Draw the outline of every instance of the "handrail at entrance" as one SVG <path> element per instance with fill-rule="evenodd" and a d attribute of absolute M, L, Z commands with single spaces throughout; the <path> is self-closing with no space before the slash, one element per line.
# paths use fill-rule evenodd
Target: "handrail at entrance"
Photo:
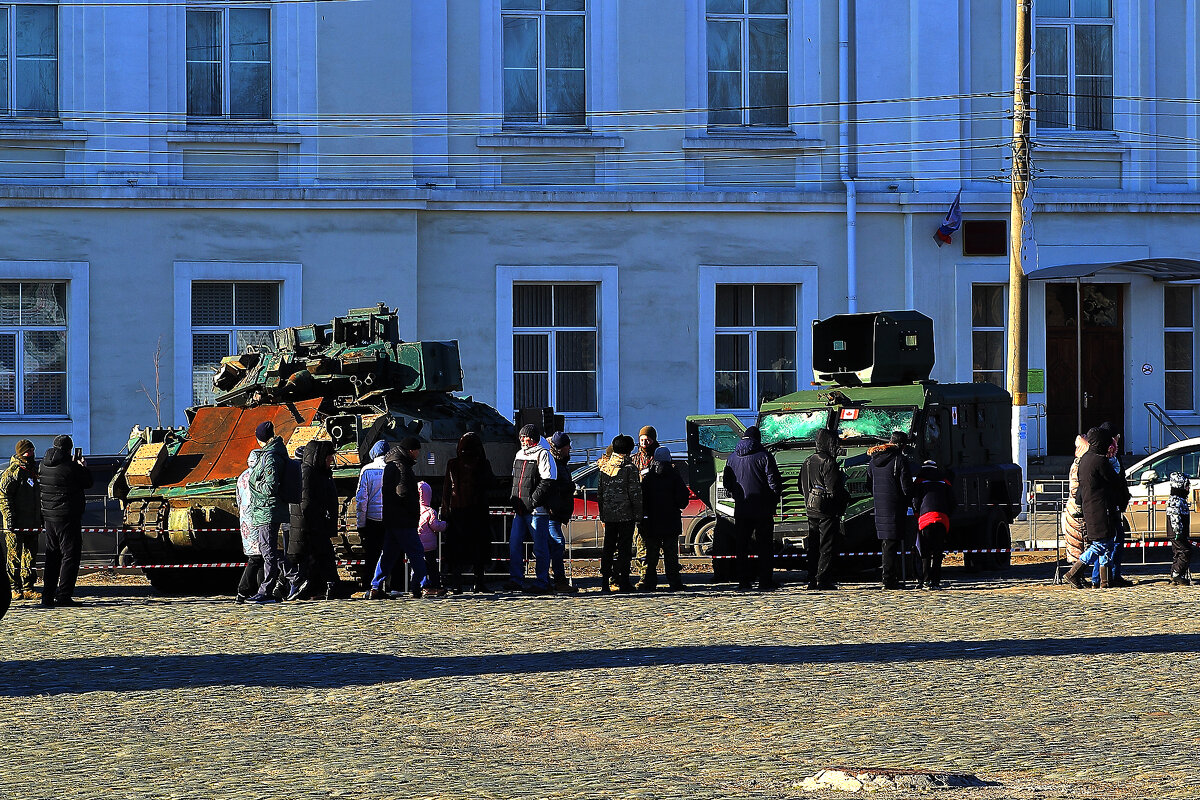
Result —
<path fill-rule="evenodd" d="M 1170 434 L 1176 442 L 1189 438 L 1187 433 L 1170 415 L 1155 402 L 1145 402 L 1144 406 L 1148 413 L 1148 435 L 1146 451 L 1149 453 L 1162 448 L 1165 442 L 1164 432 Z M 1153 431 L 1155 421 L 1159 426 L 1159 441 L 1158 448 L 1154 447 Z"/>

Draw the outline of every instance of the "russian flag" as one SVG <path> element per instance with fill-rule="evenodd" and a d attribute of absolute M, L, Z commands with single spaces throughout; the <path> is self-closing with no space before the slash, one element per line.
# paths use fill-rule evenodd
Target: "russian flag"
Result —
<path fill-rule="evenodd" d="M 950 207 L 946 216 L 934 235 L 934 237 L 939 247 L 943 245 L 952 243 L 952 234 L 958 230 L 961 224 L 962 217 L 960 203 L 961 189 Z"/>

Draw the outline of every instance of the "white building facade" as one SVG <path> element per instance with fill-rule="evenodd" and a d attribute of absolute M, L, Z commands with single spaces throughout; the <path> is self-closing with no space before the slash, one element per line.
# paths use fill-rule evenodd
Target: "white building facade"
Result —
<path fill-rule="evenodd" d="M 810 321 L 839 312 L 915 308 L 935 319 L 938 381 L 1003 380 L 1013 16 L 1010 4 L 964 0 L 380 0 L 238 3 L 35 2 L 0 4 L 0 447 L 68 432 L 91 453 L 118 451 L 133 424 L 182 424 L 184 408 L 205 400 L 213 363 L 277 326 L 319 321 L 380 300 L 400 309 L 404 338 L 460 340 L 467 392 L 508 414 L 521 405 L 555 405 L 583 445 L 653 423 L 663 439 L 681 438 L 686 414 L 725 411 L 750 419 L 759 400 L 808 385 Z M 1037 266 L 1161 258 L 1200 259 L 1197 10 L 1190 0 L 1036 0 L 1033 224 Z M 1113 419 L 1135 452 L 1151 443 L 1145 403 L 1200 431 L 1196 285 L 1108 271 L 1082 281 L 1083 373 L 1089 415 Z M 1031 401 L 1046 409 L 1030 447 L 1060 453 L 1076 430 L 1075 282 L 1033 283 L 1030 306 Z M 938 247 L 932 234 L 959 191 L 965 224 L 951 245 Z"/>

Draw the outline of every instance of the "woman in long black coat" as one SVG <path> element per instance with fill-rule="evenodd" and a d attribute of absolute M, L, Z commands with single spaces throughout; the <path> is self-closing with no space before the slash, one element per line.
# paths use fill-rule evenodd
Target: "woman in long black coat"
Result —
<path fill-rule="evenodd" d="M 871 459 L 867 472 L 868 485 L 873 497 L 876 532 L 883 552 L 882 565 L 882 579 L 884 588 L 897 588 L 901 587 L 898 553 L 906 531 L 908 510 L 911 504 L 911 490 L 912 484 L 911 469 L 902 449 L 908 438 L 902 432 L 894 432 L 889 443 L 872 448 L 868 451 Z"/>
<path fill-rule="evenodd" d="M 301 466 L 301 492 L 298 515 L 294 515 L 289 550 L 294 550 L 300 577 L 297 586 L 293 587 L 292 598 L 314 593 L 333 600 L 339 594 L 339 581 L 332 538 L 336 533 L 338 498 L 332 474 L 333 444 L 328 441 L 312 441 L 305 446 Z"/>

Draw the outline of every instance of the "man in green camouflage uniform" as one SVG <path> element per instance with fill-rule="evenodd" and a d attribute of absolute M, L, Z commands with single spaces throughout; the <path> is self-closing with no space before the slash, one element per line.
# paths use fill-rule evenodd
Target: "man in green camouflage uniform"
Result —
<path fill-rule="evenodd" d="M 36 577 L 34 567 L 38 541 L 38 529 L 41 525 L 38 478 L 36 473 L 34 447 L 31 441 L 22 438 L 17 444 L 9 465 L 0 476 L 0 517 L 5 531 L 6 571 L 12 599 L 36 599 L 35 587 Z"/>

